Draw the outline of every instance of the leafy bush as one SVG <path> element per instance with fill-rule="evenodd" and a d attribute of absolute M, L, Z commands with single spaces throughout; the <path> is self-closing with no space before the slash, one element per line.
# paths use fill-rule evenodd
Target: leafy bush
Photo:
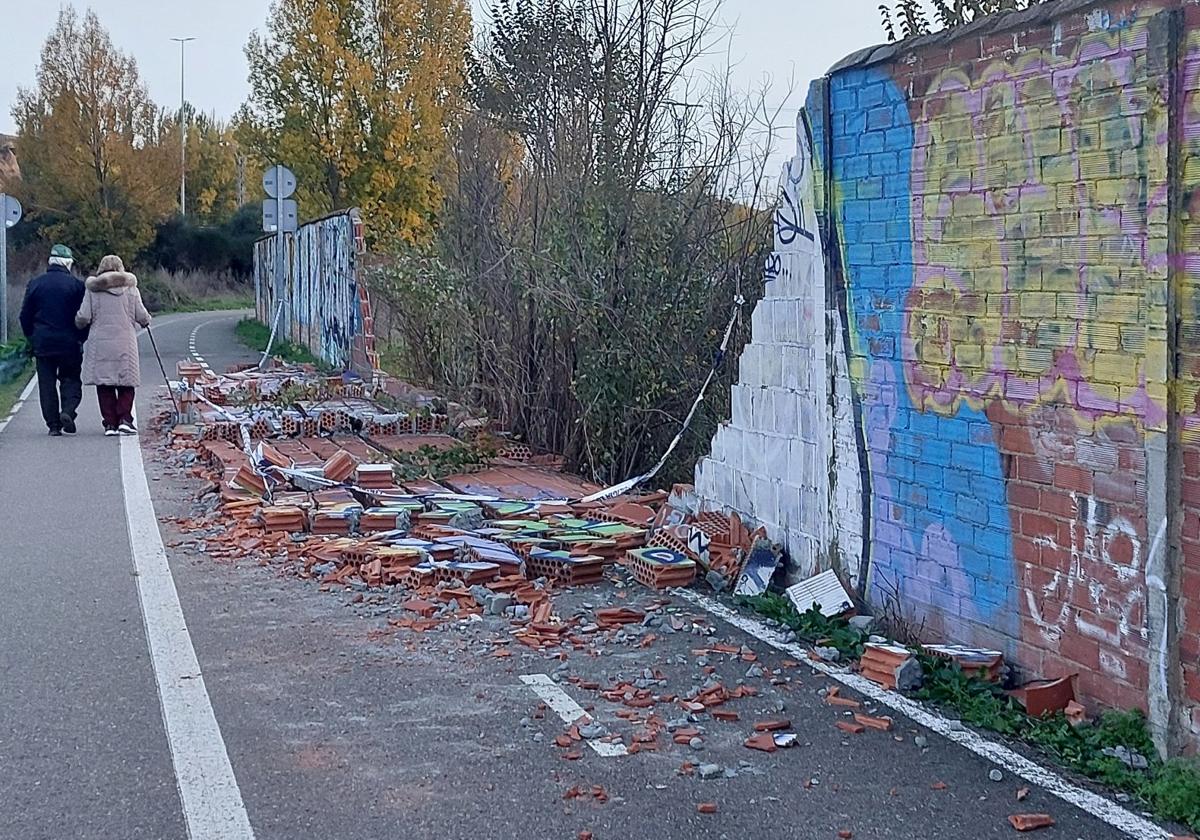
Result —
<path fill-rule="evenodd" d="M 256 205 L 245 205 L 230 220 L 220 225 L 198 225 L 190 219 L 172 218 L 159 225 L 154 241 L 141 255 L 140 263 L 158 267 L 172 273 L 198 272 L 231 276 L 243 282 L 253 275 L 253 244 L 261 234 L 260 208 Z"/>

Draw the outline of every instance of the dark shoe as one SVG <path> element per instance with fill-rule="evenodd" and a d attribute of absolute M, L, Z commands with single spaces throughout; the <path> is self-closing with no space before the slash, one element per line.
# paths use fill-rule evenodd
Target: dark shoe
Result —
<path fill-rule="evenodd" d="M 62 430 L 57 428 L 52 428 L 48 432 L 49 436 L 63 436 Z"/>
<path fill-rule="evenodd" d="M 60 417 L 63 432 L 68 435 L 74 435 L 77 431 L 75 420 L 75 418 L 64 412 Z"/>

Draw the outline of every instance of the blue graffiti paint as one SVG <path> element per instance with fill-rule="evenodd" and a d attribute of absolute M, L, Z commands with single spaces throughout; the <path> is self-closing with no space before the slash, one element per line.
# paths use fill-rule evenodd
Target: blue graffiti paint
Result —
<path fill-rule="evenodd" d="M 839 230 L 855 355 L 863 361 L 855 384 L 862 407 L 862 430 L 868 453 L 872 533 L 870 583 L 873 598 L 883 597 L 894 585 L 906 607 L 941 612 L 947 627 L 963 622 L 986 625 L 1002 633 L 1016 637 L 1019 623 L 1004 473 L 995 440 L 974 430 L 990 428 L 985 414 L 964 405 L 951 417 L 921 410 L 910 401 L 901 354 L 906 302 L 914 281 L 910 187 L 913 129 L 904 95 L 886 74 L 872 68 L 839 73 L 830 80 L 831 113 L 824 124 L 830 127 L 835 214 Z"/>

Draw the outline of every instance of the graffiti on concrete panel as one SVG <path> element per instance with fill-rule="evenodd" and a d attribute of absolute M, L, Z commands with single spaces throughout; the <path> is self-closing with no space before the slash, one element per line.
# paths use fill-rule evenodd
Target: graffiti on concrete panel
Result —
<path fill-rule="evenodd" d="M 331 216 L 302 226 L 295 235 L 287 236 L 284 284 L 283 321 L 286 337 L 295 344 L 308 348 L 313 354 L 333 367 L 367 373 L 377 364 L 370 320 L 369 299 L 359 280 L 358 224 L 356 211 Z M 273 236 L 258 240 L 255 249 L 256 308 L 260 319 L 267 323 L 276 313 L 276 242 Z"/>
<path fill-rule="evenodd" d="M 811 149 L 807 148 L 807 137 L 800 139 L 801 144 L 800 153 L 786 163 L 781 183 L 779 207 L 776 212 L 775 225 L 777 241 L 784 247 L 791 245 L 799 235 L 811 241 L 814 239 L 815 217 L 811 212 L 811 202 L 810 197 L 812 189 L 811 166 Z"/>

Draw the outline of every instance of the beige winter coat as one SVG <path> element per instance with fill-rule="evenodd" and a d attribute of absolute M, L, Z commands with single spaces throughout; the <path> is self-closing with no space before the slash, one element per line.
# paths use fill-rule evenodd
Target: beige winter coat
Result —
<path fill-rule="evenodd" d="M 135 387 L 140 384 L 139 353 L 135 325 L 149 326 L 151 318 L 142 301 L 135 275 L 126 272 L 110 271 L 87 279 L 85 296 L 76 318 L 76 325 L 81 329 L 91 326 L 84 350 L 82 377 L 84 384 Z"/>

